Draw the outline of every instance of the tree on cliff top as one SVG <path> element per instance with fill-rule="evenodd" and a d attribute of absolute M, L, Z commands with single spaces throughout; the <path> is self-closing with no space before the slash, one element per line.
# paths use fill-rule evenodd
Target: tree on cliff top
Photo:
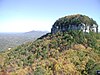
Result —
<path fill-rule="evenodd" d="M 95 21 L 91 18 L 89 18 L 89 17 L 85 15 L 78 14 L 76 15 L 71 15 L 60 18 L 53 24 L 56 25 L 63 25 L 61 24 L 66 25 L 70 25 L 84 23 L 86 25 L 94 25 L 92 24 L 99 25 L 95 22 L 97 21 Z"/>

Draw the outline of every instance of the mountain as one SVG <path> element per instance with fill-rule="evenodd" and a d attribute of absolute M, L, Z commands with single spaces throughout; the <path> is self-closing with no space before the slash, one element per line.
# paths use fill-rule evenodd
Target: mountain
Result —
<path fill-rule="evenodd" d="M 52 27 L 51 32 L 53 33 L 60 32 L 58 31 L 62 32 L 72 30 L 80 30 L 84 32 L 88 32 L 93 31 L 98 33 L 98 25 L 95 20 L 92 20 L 94 19 L 87 17 L 89 16 L 78 14 L 74 15 L 71 15 L 60 18 L 56 21 Z"/>
<path fill-rule="evenodd" d="M 0 33 L 0 51 L 7 50 L 9 48 L 13 48 L 24 43 L 36 40 L 38 38 L 43 35 L 47 33 L 47 31 L 29 31 L 31 32 L 19 33 Z"/>
<path fill-rule="evenodd" d="M 10 50 L 6 51 L 0 53 L 0 74 L 3 75 L 96 75 L 96 71 L 99 70 L 100 70 L 100 33 L 96 33 L 91 31 L 92 32 L 86 33 L 82 32 L 84 31 L 76 30 L 70 30 L 72 31 L 58 32 L 54 34 L 50 33 L 48 33 L 46 34 L 35 40 L 36 41 L 26 43 L 16 47 Z"/>

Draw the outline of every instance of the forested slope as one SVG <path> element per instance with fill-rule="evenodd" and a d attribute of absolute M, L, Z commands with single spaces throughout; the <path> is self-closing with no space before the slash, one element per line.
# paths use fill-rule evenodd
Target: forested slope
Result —
<path fill-rule="evenodd" d="M 3 51 L 0 55 L 0 67 L 1 75 L 5 74 L 16 75 L 96 75 L 96 71 L 99 70 L 100 70 L 100 34 L 97 34 L 92 32 L 88 33 L 84 33 L 81 31 L 70 31 L 68 32 L 63 32 L 65 33 L 60 32 L 53 34 L 49 33 L 37 39 L 36 41 L 28 43 L 22 45 L 17 47 L 14 49 L 4 52 Z"/>

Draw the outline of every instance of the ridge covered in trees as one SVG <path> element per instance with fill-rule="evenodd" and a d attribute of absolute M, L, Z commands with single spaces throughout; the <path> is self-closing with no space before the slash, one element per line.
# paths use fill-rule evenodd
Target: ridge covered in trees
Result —
<path fill-rule="evenodd" d="M 99 70 L 100 70 L 100 33 L 98 33 L 98 34 L 91 31 L 90 33 L 85 33 L 81 31 L 77 30 L 69 30 L 71 31 L 63 32 L 58 32 L 54 34 L 50 33 L 45 34 L 47 35 L 42 36 L 33 42 L 28 42 L 30 43 L 23 44 L 13 49 L 6 51 L 0 53 L 0 75 L 96 75 L 96 71 Z"/>

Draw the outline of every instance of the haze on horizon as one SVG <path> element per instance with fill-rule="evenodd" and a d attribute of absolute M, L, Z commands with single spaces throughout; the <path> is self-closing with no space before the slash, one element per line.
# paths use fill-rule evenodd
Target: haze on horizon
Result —
<path fill-rule="evenodd" d="M 50 31 L 52 26 L 57 19 L 64 16 L 75 14 L 81 14 L 89 16 L 89 17 L 94 19 L 97 23 L 99 26 L 99 33 L 100 31 L 100 14 L 99 16 L 100 12 L 99 8 L 100 6 L 100 1 L 98 0 L 65 0 L 67 1 L 63 0 L 0 0 L 0 32 L 26 32 L 34 30 L 45 31 Z"/>

